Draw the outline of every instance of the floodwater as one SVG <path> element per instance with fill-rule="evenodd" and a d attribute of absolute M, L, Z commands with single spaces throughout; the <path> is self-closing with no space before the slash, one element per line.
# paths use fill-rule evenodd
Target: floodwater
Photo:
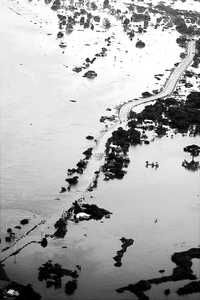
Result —
<path fill-rule="evenodd" d="M 135 48 L 135 43 L 131 44 L 121 30 L 116 27 L 116 39 L 107 57 L 97 62 L 93 67 L 98 74 L 94 81 L 90 81 L 71 71 L 73 66 L 81 64 L 88 54 L 85 44 L 89 38 L 91 55 L 102 46 L 101 42 L 108 35 L 83 32 L 79 33 L 75 32 L 69 38 L 69 46 L 63 55 L 55 40 L 55 32 L 56 18 L 44 5 L 41 11 L 31 3 L 26 7 L 26 1 L 22 1 L 23 9 L 14 1 L 2 0 L 0 4 L 1 66 L 0 74 L 1 104 L 1 127 L 0 134 L 3 141 L 1 148 L 1 209 L 3 228 L 16 224 L 21 218 L 30 217 L 33 223 L 37 223 L 40 218 L 49 218 L 71 205 L 73 199 L 82 194 L 77 191 L 67 194 L 59 195 L 59 189 L 64 183 L 67 168 L 73 167 L 81 157 L 81 153 L 87 148 L 93 146 L 93 142 L 89 142 L 84 138 L 89 134 L 98 137 L 104 128 L 99 122 L 100 115 L 105 114 L 105 109 L 139 96 L 146 90 L 151 91 L 160 87 L 164 81 L 156 83 L 153 75 L 165 72 L 163 80 L 170 74 L 164 71 L 173 67 L 174 63 L 178 61 L 181 50 L 175 42 L 178 35 L 174 32 L 149 32 L 144 38 L 146 46 L 143 50 Z M 82 267 L 78 281 L 78 288 L 70 298 L 76 300 L 88 300 L 137 299 L 131 293 L 116 294 L 115 289 L 142 279 L 148 279 L 161 276 L 158 270 L 165 269 L 165 275 L 170 275 L 175 266 L 169 258 L 175 251 L 183 251 L 200 245 L 200 199 L 199 172 L 194 173 L 186 170 L 181 166 L 182 160 L 190 158 L 183 151 L 183 146 L 200 142 L 199 138 L 178 135 L 173 138 L 158 139 L 149 145 L 139 146 L 130 149 L 131 162 L 127 174 L 122 181 L 105 182 L 100 178 L 98 189 L 91 194 L 86 194 L 87 201 L 98 205 L 112 212 L 112 217 L 101 222 L 92 221 L 69 225 L 68 232 L 63 240 L 50 240 L 47 249 L 35 244 L 28 246 L 15 257 L 6 260 L 5 269 L 11 279 L 23 283 L 33 283 L 34 288 L 42 295 L 44 300 L 63 300 L 67 298 L 63 290 L 45 289 L 45 282 L 38 282 L 38 268 L 49 259 L 69 269 L 75 269 L 76 264 Z M 188 281 L 175 283 L 168 283 L 153 287 L 147 294 L 154 300 L 164 299 L 163 294 L 164 289 L 170 287 L 172 292 L 168 299 L 179 299 L 175 291 Z M 113 257 L 121 246 L 120 240 L 121 236 L 134 239 L 134 245 L 129 247 L 122 260 L 122 268 L 115 267 Z M 145 160 L 160 162 L 157 170 L 145 167 Z M 44 232 L 38 228 L 31 236 L 31 240 L 37 240 Z M 40 12 L 41 25 L 30 23 Z M 9 6 L 24 12 L 22 16 L 15 14 Z M 197 300 L 199 296 L 195 295 L 185 296 L 186 300 Z M 199 261 L 196 261 L 194 268 L 199 278 Z M 63 286 L 67 282 L 67 278 L 63 278 Z M 115 46 L 120 41 L 118 51 Z"/>
<path fill-rule="evenodd" d="M 200 200 L 199 173 L 191 173 L 183 168 L 181 164 L 184 159 L 188 159 L 188 154 L 183 152 L 183 146 L 197 142 L 196 138 L 178 136 L 174 138 L 164 138 L 156 140 L 150 145 L 133 147 L 130 151 L 131 163 L 126 176 L 122 181 L 105 182 L 101 180 L 97 191 L 93 194 L 94 198 L 87 200 L 109 210 L 114 214 L 110 218 L 101 223 L 93 221 L 69 225 L 69 231 L 64 240 L 51 240 L 47 251 L 38 246 L 29 246 L 15 258 L 11 258 L 7 261 L 6 269 L 13 279 L 28 282 L 32 280 L 36 288 L 42 291 L 42 295 L 46 295 L 46 299 L 65 299 L 66 295 L 61 291 L 43 290 L 42 284 L 37 281 L 37 270 L 40 265 L 49 259 L 61 263 L 64 267 L 73 269 L 77 263 L 82 267 L 78 284 L 78 289 L 72 299 L 107 299 L 137 299 L 129 293 L 117 294 L 115 289 L 130 283 L 134 283 L 141 279 L 148 279 L 161 276 L 158 271 L 163 268 L 166 275 L 170 275 L 175 265 L 171 262 L 170 257 L 174 252 L 183 251 L 192 247 L 197 247 L 200 243 Z M 172 292 L 168 299 L 178 299 L 175 293 L 178 288 L 184 285 L 187 281 L 175 283 L 168 283 L 155 287 L 147 294 L 157 300 L 161 299 L 165 288 L 170 287 Z M 134 244 L 127 251 L 123 259 L 121 268 L 115 267 L 113 257 L 121 245 L 119 239 L 123 236 L 134 239 Z M 160 166 L 157 170 L 145 167 L 145 159 L 152 161 L 158 161 Z M 195 274 L 199 275 L 199 261 L 196 261 Z M 199 299 L 196 295 L 185 297 L 185 299 Z"/>
<path fill-rule="evenodd" d="M 9 208 L 15 205 L 23 209 L 33 208 L 34 212 L 45 214 L 49 212 L 52 202 L 63 183 L 66 169 L 73 167 L 80 158 L 82 152 L 92 144 L 87 142 L 84 137 L 90 134 L 98 136 L 101 129 L 99 119 L 107 107 L 114 107 L 121 102 L 140 96 L 142 92 L 159 88 L 160 83 L 155 82 L 154 75 L 173 67 L 174 63 L 180 60 L 179 56 L 181 49 L 174 43 L 178 34 L 158 31 L 153 36 L 150 32 L 144 37 L 147 45 L 143 52 L 135 47 L 135 43 L 131 44 L 122 31 L 115 34 L 120 38 L 121 48 L 118 55 L 114 44 L 110 54 L 94 66 L 99 76 L 92 82 L 71 71 L 72 67 L 85 59 L 84 51 L 77 50 L 77 31 L 70 38 L 70 49 L 63 55 L 52 36 L 47 36 L 55 21 L 41 28 L 37 25 L 28 22 L 29 13 L 25 19 L 9 10 L 7 6 L 12 5 L 12 1 L 2 1 L 1 26 L 2 43 L 1 56 L 1 134 L 3 142 L 1 149 L 1 205 Z M 88 32 L 81 32 L 80 48 L 89 39 L 92 46 L 99 39 L 103 40 L 108 34 L 101 36 Z M 165 47 L 160 48 L 158 41 L 162 44 L 168 43 L 167 56 Z M 94 53 L 96 45 L 89 50 Z M 117 63 L 113 60 L 117 53 Z M 130 49 L 128 53 L 124 56 L 126 49 Z M 72 56 L 71 51 L 78 51 Z M 69 102 L 76 99 L 76 103 Z M 119 42 L 116 37 L 115 44 Z M 152 59 L 149 64 L 150 54 Z M 47 13 L 47 19 L 51 17 Z M 73 65 L 69 63 L 74 60 Z M 155 38 L 155 43 L 151 41 Z M 64 67 L 69 64 L 69 68 Z"/>

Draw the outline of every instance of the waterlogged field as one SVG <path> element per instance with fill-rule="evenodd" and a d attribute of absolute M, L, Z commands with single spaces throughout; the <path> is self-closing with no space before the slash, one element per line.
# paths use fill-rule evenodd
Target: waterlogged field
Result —
<path fill-rule="evenodd" d="M 108 139 L 119 126 L 127 129 L 127 123 L 120 124 L 118 117 L 119 107 L 129 100 L 155 95 L 164 87 L 171 74 L 187 53 L 187 42 L 184 38 L 197 40 L 199 36 L 199 1 L 173 1 L 162 4 L 157 1 L 56 1 L 2 0 L 0 4 L 1 65 L 0 78 L 1 113 L 0 117 L 1 155 L 1 211 L 1 237 L 0 294 L 3 300 L 9 298 L 5 287 L 14 281 L 23 285 L 32 284 L 33 288 L 44 300 L 71 299 L 81 300 L 120 299 L 151 299 L 158 300 L 167 298 L 175 300 L 183 297 L 178 290 L 191 282 L 199 285 L 200 271 L 200 203 L 199 170 L 191 171 L 182 166 L 183 160 L 190 161 L 190 154 L 183 151 L 184 147 L 194 144 L 200 145 L 199 135 L 188 131 L 180 134 L 177 128 L 158 138 L 153 130 L 140 132 L 147 135 L 141 143 L 126 150 L 127 166 L 123 179 L 103 180 L 112 178 L 106 169 L 99 169 L 107 159 Z M 200 91 L 199 70 L 194 61 L 191 67 L 180 77 L 176 88 L 170 96 L 181 104 L 191 93 Z M 67 170 L 73 168 L 79 162 L 78 184 L 70 186 L 64 179 L 72 177 Z M 183 296 L 185 300 L 199 299 L 199 286 Z M 78 222 L 77 211 L 88 214 L 91 219 Z M 173 259 L 172 254 L 185 252 L 180 259 Z M 144 104 L 133 109 L 138 113 L 145 108 Z M 83 211 L 85 203 L 98 206 L 94 210 L 89 206 Z M 57 223 L 56 234 L 54 225 L 59 220 L 66 220 L 67 224 Z M 177 15 L 186 21 L 186 27 L 177 19 Z M 65 212 L 71 208 L 74 212 L 66 218 Z M 88 152 L 82 154 L 85 150 L 93 147 L 93 156 Z M 33 294 L 27 289 L 27 299 Z M 16 292 L 20 287 L 10 285 Z M 72 203 L 81 198 L 74 207 Z M 19 294 L 12 299 L 21 299 Z M 34 300 L 40 299 L 33 295 Z"/>

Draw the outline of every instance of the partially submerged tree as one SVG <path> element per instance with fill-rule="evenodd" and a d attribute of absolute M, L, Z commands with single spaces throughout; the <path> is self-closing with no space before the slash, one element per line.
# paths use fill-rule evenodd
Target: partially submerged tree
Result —
<path fill-rule="evenodd" d="M 194 157 L 195 157 L 199 156 L 200 152 L 200 147 L 197 145 L 193 144 L 193 145 L 186 146 L 184 149 L 184 151 L 190 153 L 191 157 L 192 155 L 192 160 L 189 162 L 185 160 L 183 161 L 182 166 L 189 170 L 194 171 L 198 171 L 196 170 L 200 169 L 200 165 L 199 161 L 194 161 Z"/>
<path fill-rule="evenodd" d="M 108 18 L 104 18 L 103 22 L 103 26 L 105 29 L 109 29 L 111 26 L 111 24 Z"/>
<path fill-rule="evenodd" d="M 194 157 L 195 157 L 199 156 L 200 152 L 200 146 L 194 144 L 192 145 L 191 145 L 184 147 L 184 152 L 186 152 L 190 153 L 190 154 L 192 157 L 192 161 L 194 161 Z"/>
<path fill-rule="evenodd" d="M 103 5 L 103 7 L 104 9 L 109 8 L 110 4 L 109 5 L 109 0 L 104 0 Z"/>

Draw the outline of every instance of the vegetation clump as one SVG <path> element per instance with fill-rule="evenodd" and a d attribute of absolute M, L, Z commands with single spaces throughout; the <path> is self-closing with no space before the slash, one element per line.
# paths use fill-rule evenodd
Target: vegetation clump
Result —
<path fill-rule="evenodd" d="M 186 168 L 187 170 L 194 171 L 198 171 L 196 170 L 200 169 L 200 165 L 199 161 L 195 161 L 194 158 L 198 156 L 199 156 L 200 152 L 200 147 L 198 145 L 192 144 L 194 145 L 191 145 L 184 147 L 184 152 L 188 152 L 192 156 L 192 160 L 189 162 L 186 160 L 183 161 L 182 166 Z"/>
<path fill-rule="evenodd" d="M 78 278 L 79 275 L 76 269 L 74 271 L 63 268 L 62 267 L 62 266 L 57 263 L 53 264 L 51 260 L 49 260 L 40 267 L 39 268 L 38 280 L 41 281 L 45 281 L 46 283 L 46 287 L 48 288 L 53 287 L 56 289 L 61 288 L 62 286 L 62 278 L 66 276 L 69 276 L 74 279 Z"/>
<path fill-rule="evenodd" d="M 91 71 L 87 71 L 83 76 L 84 77 L 86 77 L 90 79 L 95 79 L 93 78 L 97 77 L 97 73 L 95 71 L 89 70 Z"/>
<path fill-rule="evenodd" d="M 140 133 L 139 131 L 135 129 L 135 124 L 133 123 L 128 123 L 129 126 L 130 127 L 126 130 L 121 127 L 120 127 L 115 131 L 113 132 L 111 137 L 108 140 L 106 144 L 106 149 L 105 153 L 106 155 L 105 162 L 102 168 L 102 170 L 104 174 L 105 175 L 104 180 L 108 180 L 116 178 L 121 180 L 124 176 L 126 172 L 123 168 L 127 168 L 130 161 L 127 155 L 130 145 L 136 145 L 141 143 L 140 137 Z"/>
<path fill-rule="evenodd" d="M 69 295 L 75 294 L 74 293 L 77 288 L 77 280 L 73 279 L 75 280 L 68 281 L 65 285 L 65 292 L 68 296 Z"/>
<path fill-rule="evenodd" d="M 139 300 L 148 299 L 150 298 L 144 293 L 149 290 L 150 290 L 153 284 L 157 284 L 156 285 L 168 282 L 175 281 L 175 282 L 185 280 L 195 280 L 196 276 L 193 274 L 192 265 L 192 259 L 197 258 L 195 259 L 200 259 L 200 248 L 192 248 L 186 251 L 174 253 L 171 258 L 172 262 L 176 264 L 176 266 L 173 270 L 171 275 L 148 279 L 149 280 L 140 280 L 134 284 L 130 284 L 124 287 L 119 288 L 116 290 L 118 293 L 122 293 L 125 291 L 129 291 L 137 296 Z M 178 289 L 177 294 L 188 294 L 199 291 L 199 285 L 198 281 L 196 285 L 192 284 L 189 286 Z M 165 290 L 165 294 L 170 294 L 170 289 Z"/>
<path fill-rule="evenodd" d="M 196 293 L 200 293 L 200 281 L 193 281 L 189 283 L 178 289 L 177 294 L 180 295 L 186 295 Z"/>
<path fill-rule="evenodd" d="M 25 219 L 27 218 L 23 219 L 20 221 L 21 226 L 22 225 L 27 225 L 29 223 L 29 219 Z"/>
<path fill-rule="evenodd" d="M 97 205 L 93 204 L 81 203 L 81 201 L 75 201 L 66 213 L 68 220 L 70 220 L 77 223 L 78 222 L 87 219 L 87 220 L 91 220 L 92 219 L 97 221 L 102 219 L 104 217 L 109 218 L 111 214 L 109 211 L 99 207 Z"/>
<path fill-rule="evenodd" d="M 66 236 L 67 230 L 67 220 L 64 218 L 62 217 L 58 220 L 57 220 L 55 224 L 54 225 L 54 226 L 56 230 L 54 234 L 55 237 L 60 238 L 64 238 L 65 234 Z"/>
<path fill-rule="evenodd" d="M 145 47 L 145 43 L 143 41 L 139 40 L 136 44 L 136 47 L 141 49 Z"/>
<path fill-rule="evenodd" d="M 199 111 L 200 103 L 200 92 L 191 92 L 187 97 L 185 102 L 179 102 L 172 98 L 169 98 L 165 100 L 158 99 L 155 104 L 151 104 L 146 106 L 144 110 L 141 113 L 137 114 L 137 119 L 139 123 L 143 122 L 146 118 L 153 121 L 161 125 L 168 125 L 172 128 L 176 129 L 180 132 L 187 132 L 191 126 L 196 125 L 194 126 L 199 126 L 200 114 L 200 109 Z M 132 114 L 130 114 L 130 118 L 132 118 Z"/>
<path fill-rule="evenodd" d="M 113 264 L 117 267 L 120 267 L 122 264 L 122 262 L 121 262 L 124 255 L 127 250 L 127 248 L 133 245 L 134 241 L 133 239 L 128 239 L 124 237 L 123 237 L 119 240 L 122 242 L 121 249 L 122 250 L 117 251 L 116 257 L 115 255 L 113 258 L 115 260 L 115 264 Z"/>

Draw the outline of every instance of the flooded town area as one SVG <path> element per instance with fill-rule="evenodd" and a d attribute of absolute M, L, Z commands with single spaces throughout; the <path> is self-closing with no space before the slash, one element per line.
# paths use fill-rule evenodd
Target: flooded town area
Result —
<path fill-rule="evenodd" d="M 32 0 L 0 0 L 0 35 L 1 39 L 0 74 L 0 300 L 138 300 L 198 300 L 200 296 L 200 0 L 194 0 Z"/>

